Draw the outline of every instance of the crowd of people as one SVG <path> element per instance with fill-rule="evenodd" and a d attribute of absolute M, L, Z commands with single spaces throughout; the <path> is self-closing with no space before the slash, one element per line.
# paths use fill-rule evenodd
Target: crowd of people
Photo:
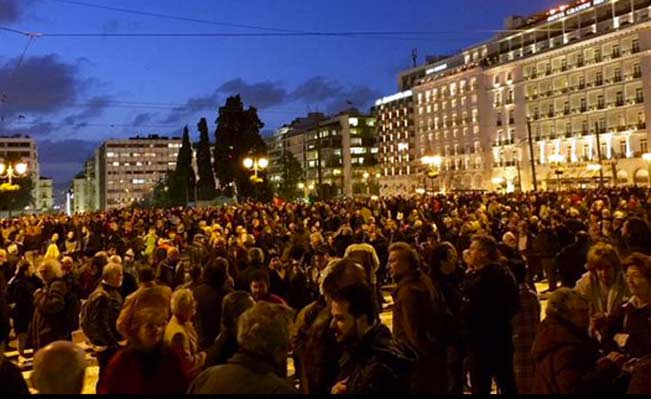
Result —
<path fill-rule="evenodd" d="M 96 392 L 109 394 L 258 393 L 361 394 L 365 393 L 488 394 L 495 388 L 502 393 L 651 393 L 646 376 L 651 370 L 651 191 L 637 187 L 552 193 L 459 193 L 423 196 L 357 199 L 310 203 L 245 203 L 206 208 L 121 209 L 70 216 L 60 215 L 27 216 L 0 221 L 0 352 L 11 342 L 19 353 L 17 364 L 27 361 L 29 347 L 34 351 L 31 387 L 43 393 L 80 393 L 84 383 L 85 357 L 79 346 L 72 342 L 73 332 L 82 331 L 96 358 L 99 370 Z M 27 393 L 27 385 L 15 364 L 0 354 L 0 393 Z M 380 321 L 380 313 L 392 313 L 391 329 Z M 537 293 L 536 282 L 547 281 L 549 290 Z M 541 296 L 548 299 L 545 315 L 541 315 Z"/>

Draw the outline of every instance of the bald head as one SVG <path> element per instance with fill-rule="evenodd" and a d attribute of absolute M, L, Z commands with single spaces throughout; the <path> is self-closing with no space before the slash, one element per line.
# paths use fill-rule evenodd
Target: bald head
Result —
<path fill-rule="evenodd" d="M 34 370 L 30 377 L 32 385 L 42 394 L 80 394 L 83 388 L 85 375 L 86 363 L 84 352 L 77 346 L 71 342 L 67 341 L 56 341 L 39 350 L 34 357 Z"/>

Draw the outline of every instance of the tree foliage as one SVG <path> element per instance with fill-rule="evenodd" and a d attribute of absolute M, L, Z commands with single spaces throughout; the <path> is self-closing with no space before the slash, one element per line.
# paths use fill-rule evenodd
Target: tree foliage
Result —
<path fill-rule="evenodd" d="M 261 200 L 271 199 L 271 188 L 266 180 L 262 183 L 254 184 L 250 178 L 252 172 L 243 167 L 243 160 L 247 157 L 259 157 L 266 156 L 267 152 L 266 145 L 259 132 L 264 125 L 257 115 L 257 109 L 253 107 L 245 109 L 239 95 L 228 98 L 224 106 L 220 107 L 216 122 L 214 158 L 214 170 L 223 194 L 230 196 L 236 194 L 241 198 L 255 198 Z"/>
<path fill-rule="evenodd" d="M 187 126 L 185 126 L 183 135 L 182 144 L 177 157 L 176 169 L 167 179 L 168 194 L 172 202 L 176 205 L 185 205 L 189 202 L 194 200 L 194 196 L 196 180 L 192 164 L 192 160 L 193 156 L 192 147 L 189 137 L 189 131 Z"/>
<path fill-rule="evenodd" d="M 200 133 L 200 139 L 197 150 L 197 166 L 198 172 L 197 193 L 198 200 L 207 201 L 214 199 L 216 195 L 215 177 L 213 173 L 213 168 L 211 162 L 210 146 L 208 125 L 205 118 L 201 118 L 197 126 Z"/>
<path fill-rule="evenodd" d="M 285 151 L 282 155 L 279 160 L 281 171 L 281 182 L 278 188 L 278 195 L 282 198 L 290 201 L 302 196 L 303 192 L 298 189 L 298 184 L 303 181 L 304 173 L 301 164 L 291 152 Z"/>

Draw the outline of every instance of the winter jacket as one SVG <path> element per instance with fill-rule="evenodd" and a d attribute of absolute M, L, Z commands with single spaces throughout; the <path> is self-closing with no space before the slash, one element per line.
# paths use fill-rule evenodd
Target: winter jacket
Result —
<path fill-rule="evenodd" d="M 603 334 L 603 342 L 608 350 L 623 352 L 635 358 L 640 358 L 646 356 L 651 356 L 651 305 L 640 306 L 634 297 L 623 305 L 615 309 L 608 317 L 607 322 L 607 326 Z M 625 344 L 620 347 L 615 343 L 614 338 L 618 333 L 627 338 Z"/>
<path fill-rule="evenodd" d="M 219 333 L 221 320 L 222 307 L 222 303 L 225 293 L 222 289 L 215 288 L 205 282 L 192 289 L 193 294 L 197 304 L 197 312 L 195 320 L 196 329 L 199 339 L 198 344 L 201 349 L 206 348 L 212 344 Z"/>
<path fill-rule="evenodd" d="M 18 333 L 26 333 L 33 316 L 34 308 L 34 299 L 33 295 L 37 288 L 41 288 L 42 284 L 38 278 L 32 278 L 24 276 L 16 276 L 9 280 L 7 297 L 9 304 L 16 304 L 11 311 L 11 317 L 14 322 L 14 330 Z M 36 284 L 37 282 L 41 284 L 38 287 Z"/>
<path fill-rule="evenodd" d="M 174 349 L 182 360 L 182 364 L 187 376 L 191 379 L 197 375 L 203 366 L 205 361 L 205 354 L 198 351 L 198 337 L 195 328 L 190 321 L 183 323 L 175 316 L 173 316 L 166 327 L 164 334 L 164 340 L 165 344 Z"/>
<path fill-rule="evenodd" d="M 540 325 L 541 305 L 536 293 L 529 288 L 526 284 L 521 284 L 519 288 L 520 306 L 520 310 L 512 320 L 513 330 L 514 358 L 514 373 L 519 394 L 529 394 L 534 393 L 532 390 L 535 379 L 535 374 L 533 360 L 531 354 L 531 349 Z"/>
<path fill-rule="evenodd" d="M 414 372 L 411 382 L 411 392 L 421 394 L 437 394 L 445 393 L 447 384 L 446 363 L 447 343 L 451 340 L 446 331 L 453 319 L 445 317 L 451 314 L 440 291 L 436 289 L 429 277 L 419 270 L 415 270 L 402 277 L 398 282 L 397 288 L 393 294 L 394 301 L 393 316 L 393 331 L 395 337 L 415 350 L 418 355 L 418 360 L 414 365 Z"/>
<path fill-rule="evenodd" d="M 206 350 L 206 359 L 205 366 L 207 367 L 214 366 L 226 363 L 239 349 L 235 333 L 223 328 L 214 341 Z"/>
<path fill-rule="evenodd" d="M 624 280 L 623 273 L 618 273 L 615 283 L 611 286 L 609 292 L 605 293 L 595 273 L 591 272 L 586 272 L 576 284 L 575 289 L 580 293 L 588 300 L 590 307 L 592 313 L 610 314 L 624 303 L 630 295 L 628 288 Z"/>
<path fill-rule="evenodd" d="M 492 349 L 497 344 L 503 345 L 512 342 L 512 319 L 519 310 L 519 294 L 515 280 L 508 268 L 498 264 L 491 264 L 477 271 L 473 271 L 466 276 L 463 288 L 463 298 L 461 308 L 461 320 L 464 333 L 469 345 L 476 350 Z"/>
<path fill-rule="evenodd" d="M 414 364 L 418 358 L 417 354 L 411 349 L 393 337 L 387 326 L 378 323 L 367 332 L 355 346 L 345 351 L 339 362 L 340 371 L 337 381 L 347 380 L 347 394 L 404 394 L 410 392 L 410 380 Z"/>
<path fill-rule="evenodd" d="M 68 317 L 70 305 L 66 300 L 68 294 L 68 290 L 65 283 L 60 279 L 55 279 L 49 284 L 34 293 L 34 311 L 31 328 L 32 334 L 32 344 L 35 351 L 43 347 L 52 342 L 59 340 L 66 340 L 70 338 L 71 328 Z"/>
<path fill-rule="evenodd" d="M 188 390 L 188 394 L 290 394 L 297 393 L 289 382 L 275 374 L 274 367 L 271 362 L 257 355 L 239 352 L 230 359 L 227 364 L 211 367 L 202 372 L 193 382 Z"/>
<path fill-rule="evenodd" d="M 582 330 L 568 322 L 557 318 L 548 316 L 542 323 L 533 345 L 532 354 L 535 365 L 535 381 L 534 394 L 592 394 L 612 392 L 612 381 L 619 375 L 619 370 L 615 364 L 606 360 L 599 361 L 598 343 L 587 335 L 587 331 Z"/>
<path fill-rule="evenodd" d="M 156 350 L 149 352 L 140 351 L 132 347 L 123 348 L 110 360 L 97 393 L 104 394 L 133 394 L 156 395 L 181 395 L 185 392 L 189 383 L 182 367 L 180 358 L 173 350 L 161 344 Z"/>
<path fill-rule="evenodd" d="M 123 299 L 118 288 L 113 287 L 102 281 L 97 288 L 88 299 L 89 302 L 84 305 L 88 308 L 86 313 L 87 321 L 87 325 L 93 331 L 85 331 L 86 335 L 90 338 L 93 345 L 107 347 L 117 347 L 119 342 L 123 339 L 117 330 L 116 323 L 122 307 Z"/>

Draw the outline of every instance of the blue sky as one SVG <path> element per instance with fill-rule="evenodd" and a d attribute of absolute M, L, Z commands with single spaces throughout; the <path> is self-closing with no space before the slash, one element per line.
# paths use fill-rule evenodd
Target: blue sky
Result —
<path fill-rule="evenodd" d="M 0 0 L 0 27 L 43 33 L 174 33 L 261 33 L 265 30 L 219 25 L 217 23 L 314 32 L 387 31 L 397 32 L 430 31 L 451 33 L 422 37 L 404 36 L 381 39 L 365 37 L 183 37 L 168 38 L 132 37 L 37 37 L 28 45 L 27 37 L 0 30 L 0 93 L 7 97 L 0 105 L 0 134 L 28 133 L 38 140 L 41 154 L 41 174 L 55 177 L 57 187 L 64 187 L 102 139 L 154 133 L 177 136 L 187 123 L 196 138 L 196 124 L 202 116 L 214 122 L 218 107 L 228 95 L 241 93 L 246 104 L 258 107 L 267 133 L 309 111 L 335 112 L 345 106 L 348 100 L 361 109 L 367 109 L 375 98 L 395 92 L 397 72 L 411 65 L 411 48 L 418 48 L 421 63 L 426 55 L 448 54 L 492 36 L 483 30 L 500 29 L 506 15 L 529 15 L 560 3 L 552 0 L 519 0 L 362 0 L 228 0 Z M 217 24 L 167 19 L 84 6 L 79 3 L 211 21 Z"/>

